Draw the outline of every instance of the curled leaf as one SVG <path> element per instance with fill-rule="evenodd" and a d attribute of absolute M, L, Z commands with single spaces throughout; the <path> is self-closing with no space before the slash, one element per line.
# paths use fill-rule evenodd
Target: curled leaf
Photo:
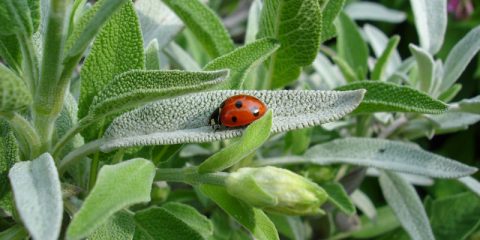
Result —
<path fill-rule="evenodd" d="M 208 120 L 212 112 L 228 97 L 239 94 L 248 94 L 261 99 L 274 114 L 271 132 L 274 133 L 315 126 L 339 119 L 355 109 L 362 99 L 365 91 L 361 90 L 340 92 L 334 91 L 283 90 L 277 91 L 241 91 L 225 90 L 198 93 L 159 101 L 147 105 L 141 108 L 124 114 L 117 118 L 106 131 L 104 136 L 105 144 L 101 147 L 101 151 L 109 151 L 120 147 L 201 142 L 210 142 L 240 136 L 244 129 L 233 129 L 214 131 L 208 124 Z"/>

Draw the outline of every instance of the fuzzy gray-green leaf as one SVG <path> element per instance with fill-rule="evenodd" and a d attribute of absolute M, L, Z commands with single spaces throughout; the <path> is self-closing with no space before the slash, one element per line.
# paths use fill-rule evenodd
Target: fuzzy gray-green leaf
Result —
<path fill-rule="evenodd" d="M 476 96 L 476 97 L 468 99 L 464 99 L 459 102 L 458 103 L 459 110 L 463 112 L 467 112 L 471 113 L 480 114 L 480 96 Z"/>
<path fill-rule="evenodd" d="M 412 112 L 437 114 L 445 112 L 448 106 L 444 103 L 433 98 L 426 94 L 412 88 L 391 83 L 375 81 L 360 81 L 362 82 L 357 82 L 337 88 L 337 90 L 342 90 L 365 89 L 367 90 L 365 97 L 360 106 L 354 111 L 357 113 L 386 112 Z"/>
<path fill-rule="evenodd" d="M 33 28 L 28 1 L 26 0 L 2 0 L 0 3 L 0 35 L 7 35 L 18 34 L 33 35 Z"/>
<path fill-rule="evenodd" d="M 215 59 L 208 63 L 204 68 L 204 70 L 209 70 L 230 69 L 230 75 L 227 81 L 219 88 L 228 89 L 241 89 L 246 76 L 251 68 L 257 65 L 271 55 L 274 51 L 278 49 L 279 45 L 276 40 L 267 38 L 264 39 L 261 39 L 236 49 L 230 53 Z"/>
<path fill-rule="evenodd" d="M 410 0 L 410 2 L 415 19 L 415 24 L 419 38 L 420 42 L 420 46 L 425 50 L 433 54 L 437 53 L 440 48 L 442 47 L 446 30 L 447 24 L 447 1 L 441 0 Z"/>
<path fill-rule="evenodd" d="M 60 182 L 57 170 L 53 159 L 48 152 L 31 161 L 21 162 L 14 165 L 10 171 L 9 176 L 15 198 L 15 204 L 25 226 L 28 230 L 31 236 L 35 239 L 56 240 L 60 234 L 63 211 L 63 203 Z"/>
<path fill-rule="evenodd" d="M 218 16 L 207 6 L 198 0 L 163 0 L 183 21 L 205 48 L 211 57 L 218 57 L 228 53 L 234 49 L 233 42 Z"/>
<path fill-rule="evenodd" d="M 135 223 L 132 215 L 125 211 L 119 211 L 108 219 L 105 223 L 100 226 L 93 234 L 88 237 L 89 240 L 109 240 L 113 239 L 118 240 L 132 240 L 135 232 Z"/>
<path fill-rule="evenodd" d="M 416 145 L 382 139 L 360 138 L 345 138 L 314 146 L 307 151 L 300 162 L 311 163 L 323 165 L 339 163 L 343 163 L 389 170 L 397 171 L 425 176 L 441 178 L 456 178 L 473 174 L 477 169 L 439 155 L 425 151 Z"/>
<path fill-rule="evenodd" d="M 0 63 L 0 112 L 10 112 L 22 109 L 32 103 L 32 97 L 24 82 L 14 73 L 9 69 Z"/>
<path fill-rule="evenodd" d="M 418 89 L 426 93 L 430 93 L 433 85 L 434 75 L 434 61 L 432 55 L 427 51 L 412 44 L 410 44 L 409 47 L 412 54 L 415 58 L 417 65 L 418 73 L 417 78 Z"/>
<path fill-rule="evenodd" d="M 145 50 L 145 66 L 147 70 L 160 70 L 161 65 L 160 62 L 160 52 L 158 43 L 157 39 L 153 39 L 148 45 Z"/>
<path fill-rule="evenodd" d="M 104 135 L 106 143 L 101 149 L 105 151 L 120 147 L 201 142 L 209 142 L 236 137 L 242 135 L 243 129 L 234 129 L 215 131 L 209 126 L 209 118 L 212 112 L 227 98 L 238 94 L 245 94 L 255 96 L 263 101 L 274 114 L 273 120 L 272 133 L 282 132 L 297 129 L 315 126 L 339 119 L 355 109 L 363 98 L 364 90 L 342 92 L 330 91 L 287 90 L 279 91 L 241 91 L 226 90 L 197 93 L 159 101 L 147 105 L 139 109 L 123 114 L 114 121 L 107 130 Z"/>
<path fill-rule="evenodd" d="M 430 239 L 433 240 L 435 239 L 426 213 L 422 203 L 417 193 L 413 187 L 400 176 L 393 172 L 383 171 L 380 176 L 379 181 L 384 196 L 387 202 L 392 209 L 405 230 L 409 233 L 410 237 L 415 240 L 419 239 L 426 240 Z"/>
<path fill-rule="evenodd" d="M 315 0 L 295 0 L 291 1 L 283 0 L 266 0 L 262 10 L 258 38 L 269 37 L 277 39 L 280 43 L 281 47 L 274 53 L 267 64 L 269 73 L 266 80 L 269 87 L 274 88 L 282 87 L 290 83 L 298 78 L 302 67 L 311 64 L 317 55 L 320 46 L 321 26 L 321 9 L 323 1 Z"/>
<path fill-rule="evenodd" d="M 114 165 L 105 166 L 99 171 L 97 180 L 93 188 L 85 200 L 81 208 L 74 216 L 67 230 L 66 235 L 68 239 L 81 239 L 86 237 L 90 234 L 102 224 L 106 222 L 108 218 L 118 211 L 133 204 L 150 201 L 150 193 L 155 171 L 153 163 L 144 159 L 134 159 Z"/>
<path fill-rule="evenodd" d="M 156 70 L 133 70 L 116 76 L 114 80 L 103 89 L 94 99 L 90 108 L 89 115 L 96 117 L 100 116 L 104 116 L 137 106 L 143 103 L 183 94 L 208 88 L 220 83 L 229 75 L 227 70 L 197 72 L 190 72 L 174 70 L 168 70 L 164 71 Z"/>

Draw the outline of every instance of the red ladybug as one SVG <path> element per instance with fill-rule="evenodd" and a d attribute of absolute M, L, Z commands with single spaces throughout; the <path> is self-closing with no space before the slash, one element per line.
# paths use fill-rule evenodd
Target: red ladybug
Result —
<path fill-rule="evenodd" d="M 267 110 L 266 105 L 262 101 L 255 97 L 248 95 L 235 95 L 227 99 L 212 113 L 210 117 L 209 122 L 213 129 L 217 129 L 221 127 L 231 128 L 242 127 L 246 126 L 263 116 Z"/>

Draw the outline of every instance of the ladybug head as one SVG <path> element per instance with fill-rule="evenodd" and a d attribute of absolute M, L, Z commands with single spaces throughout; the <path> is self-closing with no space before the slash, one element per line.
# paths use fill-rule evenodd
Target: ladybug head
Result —
<path fill-rule="evenodd" d="M 216 108 L 214 112 L 211 115 L 209 119 L 209 123 L 208 124 L 214 129 L 218 129 L 221 125 L 220 116 L 220 112 L 221 108 Z"/>

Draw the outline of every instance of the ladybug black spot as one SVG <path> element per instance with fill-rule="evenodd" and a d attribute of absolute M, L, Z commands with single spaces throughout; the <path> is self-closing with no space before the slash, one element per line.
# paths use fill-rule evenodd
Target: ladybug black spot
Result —
<path fill-rule="evenodd" d="M 238 100 L 240 101 L 236 101 L 235 103 L 235 107 L 237 108 L 241 108 L 243 104 L 242 105 L 242 101 Z"/>
<path fill-rule="evenodd" d="M 237 117 L 235 116 L 233 116 L 231 120 L 233 121 L 231 122 L 235 122 L 233 123 L 237 122 Z"/>

